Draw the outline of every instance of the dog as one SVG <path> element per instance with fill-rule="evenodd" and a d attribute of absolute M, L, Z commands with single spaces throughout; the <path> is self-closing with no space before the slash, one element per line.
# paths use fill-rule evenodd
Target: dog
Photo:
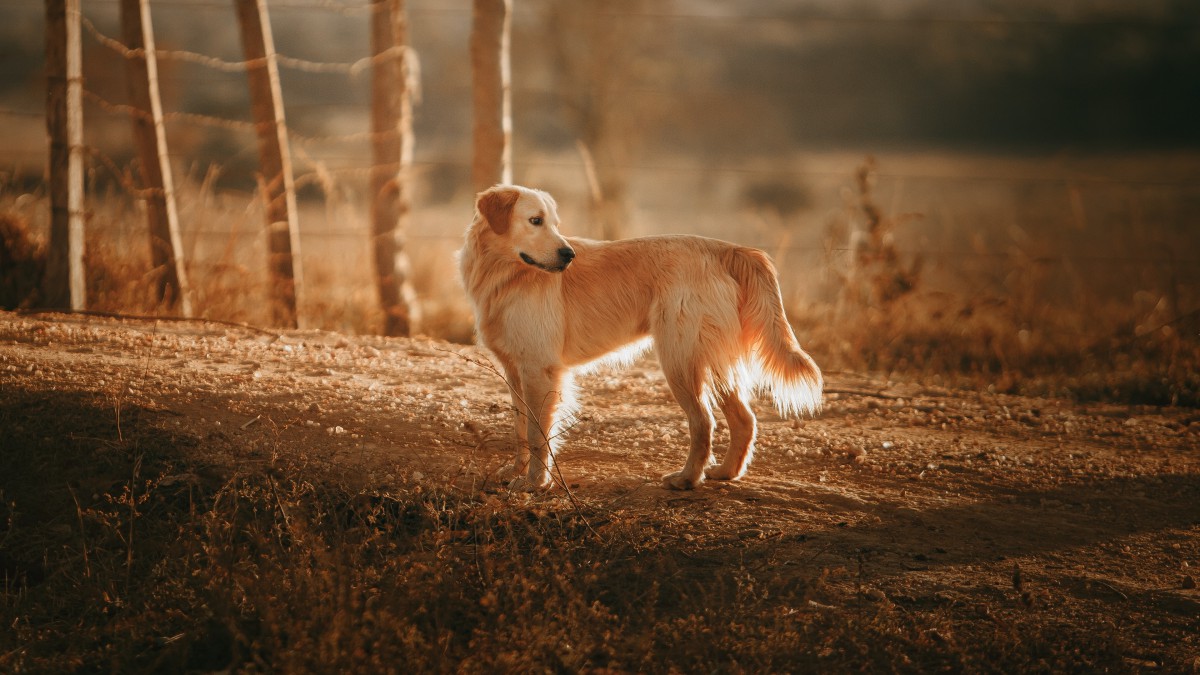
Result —
<path fill-rule="evenodd" d="M 544 191 L 513 185 L 498 185 L 477 194 L 474 217 L 458 255 L 462 282 L 475 312 L 477 341 L 494 355 L 506 379 L 516 414 L 517 457 L 507 470 L 515 475 L 510 489 L 536 491 L 550 487 L 552 461 L 566 423 L 574 411 L 574 372 L 610 357 L 632 359 L 652 342 L 670 389 L 689 420 L 690 450 L 683 468 L 662 478 L 666 488 L 693 489 L 706 480 L 737 480 L 744 475 L 753 453 L 758 424 L 748 402 L 755 393 L 769 394 L 781 415 L 815 414 L 820 409 L 823 384 L 821 370 L 799 345 L 785 315 L 775 269 L 765 252 L 700 236 L 668 235 L 605 242 L 562 236 L 556 201 Z M 712 464 L 713 406 L 721 408 L 729 427 L 730 443 L 720 465 Z"/>

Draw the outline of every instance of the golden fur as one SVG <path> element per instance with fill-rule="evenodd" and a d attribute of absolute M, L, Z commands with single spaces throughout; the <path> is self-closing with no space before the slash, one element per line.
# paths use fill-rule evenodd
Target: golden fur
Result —
<path fill-rule="evenodd" d="M 822 376 L 816 364 L 799 346 L 784 313 L 775 271 L 767 255 L 758 250 L 698 236 L 661 236 L 606 242 L 561 236 L 556 203 L 548 193 L 523 187 L 499 185 L 480 193 L 459 259 L 463 283 L 475 311 L 478 340 L 494 354 L 505 374 L 516 413 L 517 445 L 512 488 L 535 490 L 550 486 L 553 455 L 573 403 L 573 371 L 651 338 L 671 390 L 688 417 L 692 447 L 682 470 L 663 477 L 666 487 L 692 489 L 707 479 L 733 480 L 742 477 L 752 456 L 757 422 L 747 402 L 756 392 L 770 395 L 781 415 L 813 414 L 821 407 Z M 710 466 L 715 404 L 724 412 L 730 431 L 730 445 L 721 464 Z"/>

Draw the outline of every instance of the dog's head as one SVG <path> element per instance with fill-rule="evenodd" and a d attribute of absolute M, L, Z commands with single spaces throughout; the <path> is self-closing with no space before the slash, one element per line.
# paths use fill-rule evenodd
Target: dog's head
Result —
<path fill-rule="evenodd" d="M 476 202 L 477 222 L 482 220 L 504 245 L 510 247 L 514 257 L 526 264 L 548 272 L 563 272 L 575 257 L 575 251 L 558 231 L 559 220 L 555 201 L 548 193 L 519 186 L 497 185 L 479 194 Z"/>

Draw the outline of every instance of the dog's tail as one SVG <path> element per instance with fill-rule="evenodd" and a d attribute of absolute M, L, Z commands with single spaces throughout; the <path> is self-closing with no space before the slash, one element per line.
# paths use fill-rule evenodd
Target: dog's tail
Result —
<path fill-rule="evenodd" d="M 814 414 L 820 409 L 823 385 L 822 374 L 815 362 L 800 346 L 785 315 L 775 268 L 768 256 L 760 250 L 738 247 L 725 254 L 725 266 L 739 285 L 739 308 L 744 348 L 750 350 L 752 360 L 757 362 L 762 374 L 757 385 L 769 392 L 779 413 L 784 416 Z"/>

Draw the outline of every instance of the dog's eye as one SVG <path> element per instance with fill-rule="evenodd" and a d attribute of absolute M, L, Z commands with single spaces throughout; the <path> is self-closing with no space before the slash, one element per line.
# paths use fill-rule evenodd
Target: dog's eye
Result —
<path fill-rule="evenodd" d="M 543 223 L 543 218 L 540 216 L 536 216 L 529 218 L 529 222 L 535 226 L 541 226 Z"/>

